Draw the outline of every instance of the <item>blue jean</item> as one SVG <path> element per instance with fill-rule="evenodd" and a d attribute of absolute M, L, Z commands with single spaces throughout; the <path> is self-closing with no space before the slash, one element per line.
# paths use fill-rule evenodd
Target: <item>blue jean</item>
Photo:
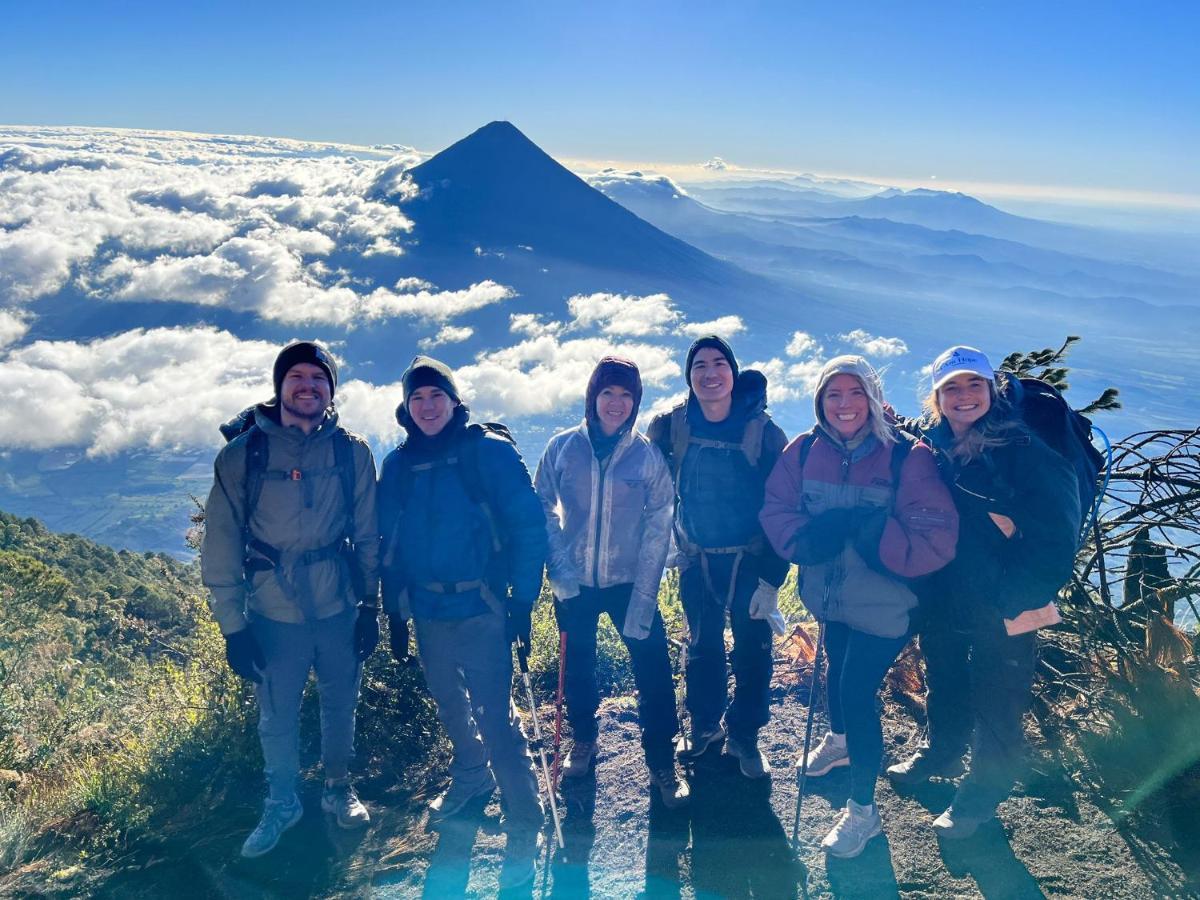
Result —
<path fill-rule="evenodd" d="M 884 677 L 907 642 L 909 637 L 885 638 L 864 633 L 839 622 L 827 622 L 825 628 L 825 645 L 828 659 L 827 692 L 831 731 L 846 735 L 850 766 L 850 798 L 862 805 L 873 803 L 876 783 L 883 756 L 882 729 L 877 704 L 877 693 Z"/>
<path fill-rule="evenodd" d="M 356 613 L 353 608 L 332 617 L 299 624 L 283 623 L 252 614 L 248 623 L 267 663 L 260 683 L 254 686 L 259 708 L 258 729 L 264 762 L 264 771 L 271 799 L 285 799 L 294 795 L 299 772 L 299 717 L 301 702 L 310 671 L 315 669 L 320 702 L 322 762 L 326 779 L 345 779 L 354 749 L 355 716 L 362 667 L 356 656 L 353 641 Z"/>
<path fill-rule="evenodd" d="M 501 792 L 502 806 L 508 821 L 541 823 L 543 812 L 538 795 L 538 784 L 526 737 L 512 704 L 512 649 L 505 633 L 504 616 L 491 611 L 464 619 L 441 620 L 414 618 L 420 660 L 428 688 L 436 703 L 438 716 L 451 742 L 453 753 L 450 770 L 452 781 L 464 787 L 481 787 L 494 779 Z"/>

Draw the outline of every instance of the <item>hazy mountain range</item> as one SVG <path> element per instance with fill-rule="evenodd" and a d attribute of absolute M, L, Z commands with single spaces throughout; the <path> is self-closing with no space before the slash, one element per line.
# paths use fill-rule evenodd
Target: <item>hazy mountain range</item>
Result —
<path fill-rule="evenodd" d="M 1195 259 L 1173 241 L 1016 217 L 965 195 L 804 177 L 752 180 L 720 176 L 681 185 L 651 173 L 604 171 L 581 179 L 558 164 L 509 124 L 496 121 L 429 159 L 403 146 L 365 148 L 274 139 L 62 128 L 0 128 L 0 371 L 9 393 L 0 415 L 0 507 L 132 549 L 181 550 L 189 492 L 204 494 L 220 421 L 270 392 L 267 371 L 279 344 L 302 335 L 327 339 L 345 362 L 337 403 L 345 421 L 383 451 L 395 441 L 399 374 L 419 349 L 452 363 L 477 414 L 510 420 L 532 465 L 552 430 L 578 419 L 586 377 L 599 355 L 617 351 L 637 359 L 647 382 L 646 410 L 661 407 L 684 390 L 680 357 L 693 336 L 715 329 L 730 336 L 743 364 L 758 364 L 769 374 L 775 415 L 791 434 L 811 423 L 810 383 L 823 360 L 838 352 L 862 352 L 887 367 L 888 391 L 899 407 L 915 408 L 924 365 L 949 342 L 977 343 L 997 358 L 1082 333 L 1071 392 L 1083 403 L 1111 383 L 1121 388 L 1127 409 L 1104 422 L 1115 432 L 1196 421 L 1200 403 L 1190 389 L 1198 375 L 1191 348 L 1200 318 L 1200 280 Z"/>

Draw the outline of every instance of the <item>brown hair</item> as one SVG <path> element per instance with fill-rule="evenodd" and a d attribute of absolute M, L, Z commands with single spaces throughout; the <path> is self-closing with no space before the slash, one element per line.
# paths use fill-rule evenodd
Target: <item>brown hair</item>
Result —
<path fill-rule="evenodd" d="M 956 437 L 949 450 L 950 455 L 960 463 L 968 463 L 988 450 L 1005 445 L 1026 431 L 1023 421 L 1006 394 L 1007 378 L 1003 372 L 997 372 L 994 380 L 989 381 L 990 409 L 960 437 Z M 941 423 L 943 416 L 938 400 L 938 389 L 933 389 L 924 400 L 923 407 L 927 419 L 935 426 Z"/>

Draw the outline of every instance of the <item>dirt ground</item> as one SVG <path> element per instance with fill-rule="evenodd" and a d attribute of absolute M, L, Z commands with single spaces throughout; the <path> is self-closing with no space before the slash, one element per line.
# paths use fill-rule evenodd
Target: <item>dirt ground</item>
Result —
<path fill-rule="evenodd" d="M 1044 758 L 1000 810 L 1000 817 L 967 842 L 938 844 L 930 824 L 953 795 L 952 783 L 933 783 L 918 792 L 899 794 L 881 777 L 878 797 L 885 830 L 856 860 L 827 859 L 818 846 L 849 793 L 846 768 L 809 782 L 795 853 L 790 840 L 797 788 L 793 762 L 803 737 L 807 686 L 789 683 L 787 670 L 773 687 L 772 721 L 761 737 L 774 771 L 771 780 L 745 780 L 732 759 L 712 750 L 690 773 L 693 796 L 689 809 L 670 812 L 651 799 L 632 697 L 608 699 L 601 710 L 601 752 L 594 777 L 566 783 L 563 796 L 565 851 L 541 854 L 535 883 L 513 897 L 594 898 L 957 897 L 1016 898 L 1042 897 L 1129 898 L 1200 895 L 1200 875 L 1170 835 L 1170 821 L 1123 830 Z M 348 896 L 386 898 L 495 897 L 504 843 L 497 802 L 435 830 L 429 828 L 424 804 L 444 786 L 444 760 L 437 760 L 427 776 L 397 791 L 363 780 L 360 792 L 373 811 L 373 827 L 357 834 L 338 830 L 319 810 L 319 785 L 313 780 L 305 794 L 306 816 L 271 854 L 254 862 L 238 859 L 237 849 L 259 814 L 256 787 L 227 804 L 237 812 L 213 822 L 211 812 L 198 810 L 176 834 L 163 834 L 161 848 L 138 852 L 138 863 L 86 886 L 85 894 L 109 897 L 283 898 Z M 887 758 L 903 758 L 920 735 L 913 711 L 889 701 L 884 712 Z M 29 871 L 0 891 L 10 896 L 51 896 L 46 872 Z M 61 895 L 78 895 L 84 886 L 66 877 Z M 1173 824 L 1196 830 L 1190 812 Z"/>

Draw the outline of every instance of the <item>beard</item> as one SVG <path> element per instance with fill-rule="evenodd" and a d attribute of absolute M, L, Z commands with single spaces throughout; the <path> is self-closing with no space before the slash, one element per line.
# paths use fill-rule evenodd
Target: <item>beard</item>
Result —
<path fill-rule="evenodd" d="M 287 401 L 281 399 L 280 404 L 283 410 L 293 417 L 304 420 L 313 421 L 320 421 L 325 415 L 329 406 L 320 408 L 311 413 L 303 411 L 294 406 Z"/>

